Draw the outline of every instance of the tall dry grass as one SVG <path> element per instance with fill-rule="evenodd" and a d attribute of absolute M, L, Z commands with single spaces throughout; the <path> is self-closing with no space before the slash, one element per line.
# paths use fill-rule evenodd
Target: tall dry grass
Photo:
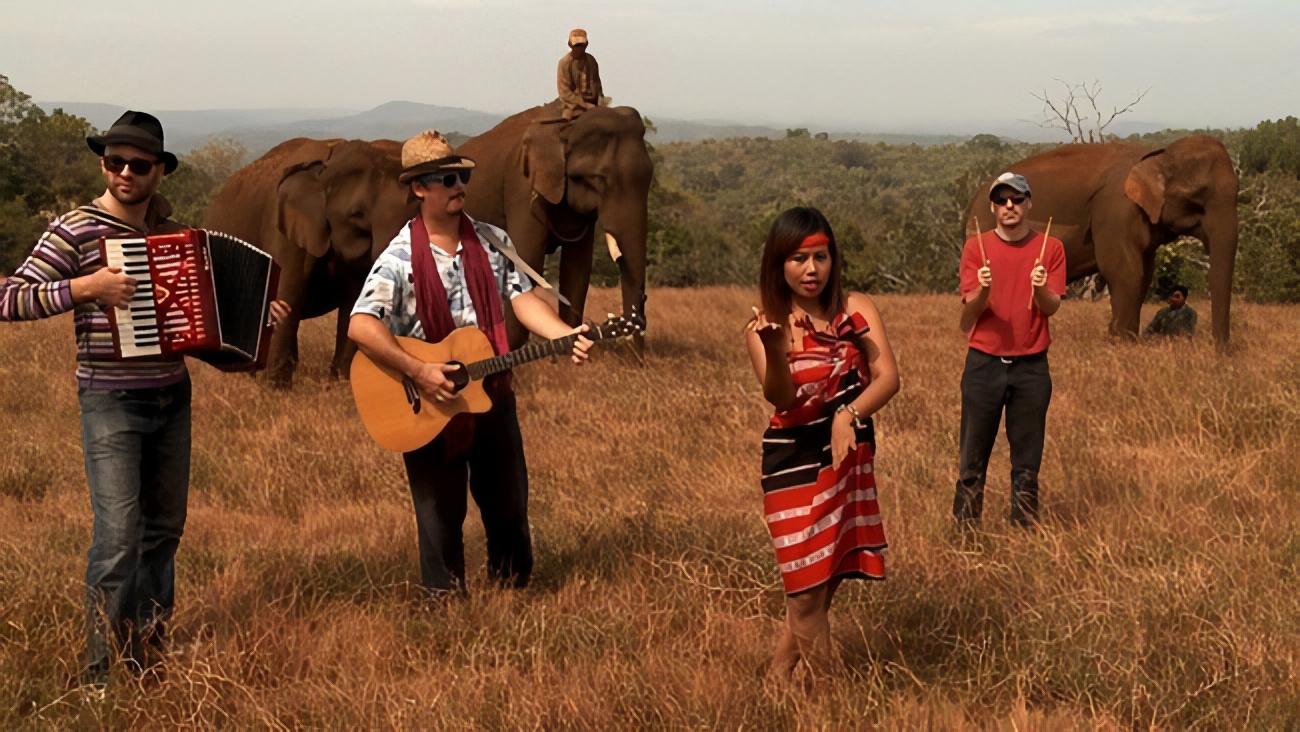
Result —
<path fill-rule="evenodd" d="M 1028 533 L 1006 528 L 1006 444 L 995 451 L 983 533 L 965 542 L 949 531 L 963 348 L 953 297 L 880 297 L 879 303 L 901 362 L 903 390 L 879 417 L 878 477 L 892 561 L 887 583 L 845 585 L 831 616 L 843 668 L 808 691 L 765 687 L 761 679 L 784 609 L 760 510 L 758 440 L 767 412 L 742 350 L 741 331 L 753 295 L 738 289 L 652 292 L 647 367 L 608 351 L 581 370 L 556 362 L 521 368 L 517 380 L 531 479 L 537 570 L 530 589 L 513 593 L 484 586 L 482 528 L 472 515 L 466 537 L 475 584 L 469 600 L 431 607 L 419 598 L 413 518 L 399 458 L 371 445 L 356 418 L 347 386 L 324 378 L 333 326 L 320 320 L 306 326 L 298 386 L 288 394 L 196 364 L 191 515 L 179 555 L 175 653 L 160 684 L 118 683 L 100 703 L 69 690 L 81 643 L 80 583 L 91 523 L 80 453 L 70 320 L 0 326 L 0 727 L 171 726 L 407 728 L 847 727 L 960 728 L 1294 728 L 1300 725 L 1300 595 L 1295 588 L 1300 562 L 1300 327 L 1296 308 L 1238 305 L 1232 356 L 1216 356 L 1205 334 L 1192 343 L 1121 343 L 1105 338 L 1106 305 L 1068 302 L 1054 320 L 1053 395 L 1043 476 L 1044 526 Z M 594 311 L 612 307 L 613 293 L 596 292 Z"/>

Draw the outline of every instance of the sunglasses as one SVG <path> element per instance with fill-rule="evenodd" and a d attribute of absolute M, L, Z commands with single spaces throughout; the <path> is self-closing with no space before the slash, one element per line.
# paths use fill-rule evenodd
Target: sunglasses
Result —
<path fill-rule="evenodd" d="M 104 168 L 113 174 L 120 174 L 124 168 L 129 168 L 133 174 L 142 176 L 148 174 L 158 162 L 140 158 L 128 159 L 118 155 L 102 157 Z"/>
<path fill-rule="evenodd" d="M 421 176 L 418 180 L 422 186 L 429 187 L 440 181 L 445 188 L 451 188 L 455 186 L 458 180 L 462 184 L 468 184 L 471 177 L 471 169 L 464 169 L 442 174 L 432 174 Z"/>
<path fill-rule="evenodd" d="M 1023 205 L 1027 198 L 1027 196 L 1021 195 L 1013 195 L 1009 196 L 1001 194 L 993 196 L 993 202 L 999 206 L 1003 206 L 1009 201 L 1015 205 Z"/>

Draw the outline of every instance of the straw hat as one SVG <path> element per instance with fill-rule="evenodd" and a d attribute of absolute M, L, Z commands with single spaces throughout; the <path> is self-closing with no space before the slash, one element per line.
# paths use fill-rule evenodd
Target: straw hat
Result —
<path fill-rule="evenodd" d="M 446 137 L 435 130 L 426 130 L 405 141 L 401 151 L 402 170 L 398 179 L 400 183 L 405 183 L 417 177 L 431 173 L 475 168 L 475 163 L 472 159 L 456 154 Z"/>

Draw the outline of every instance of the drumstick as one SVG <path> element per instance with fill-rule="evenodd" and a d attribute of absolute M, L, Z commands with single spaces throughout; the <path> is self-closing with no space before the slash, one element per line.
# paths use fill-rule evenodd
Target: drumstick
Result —
<path fill-rule="evenodd" d="M 1040 265 L 1045 254 L 1045 249 L 1050 232 L 1053 217 L 1049 216 L 1044 235 L 1043 241 L 1040 247 L 1040 253 L 1035 262 L 1035 269 Z M 1031 286 L 1031 295 L 1026 309 L 1032 309 L 1034 301 L 1034 290 Z"/>
<path fill-rule="evenodd" d="M 987 267 L 989 263 L 984 248 L 982 240 L 982 233 L 979 226 L 977 217 L 973 216 L 972 220 L 976 229 L 977 235 L 977 240 L 980 250 L 983 265 Z"/>

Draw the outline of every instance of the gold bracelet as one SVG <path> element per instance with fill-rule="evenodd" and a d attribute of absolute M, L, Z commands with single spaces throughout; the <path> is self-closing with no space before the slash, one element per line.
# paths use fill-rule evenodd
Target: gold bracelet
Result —
<path fill-rule="evenodd" d="M 861 422 L 861 417 L 859 412 L 849 403 L 843 403 L 836 409 L 836 413 L 843 411 L 849 412 L 855 422 Z"/>

